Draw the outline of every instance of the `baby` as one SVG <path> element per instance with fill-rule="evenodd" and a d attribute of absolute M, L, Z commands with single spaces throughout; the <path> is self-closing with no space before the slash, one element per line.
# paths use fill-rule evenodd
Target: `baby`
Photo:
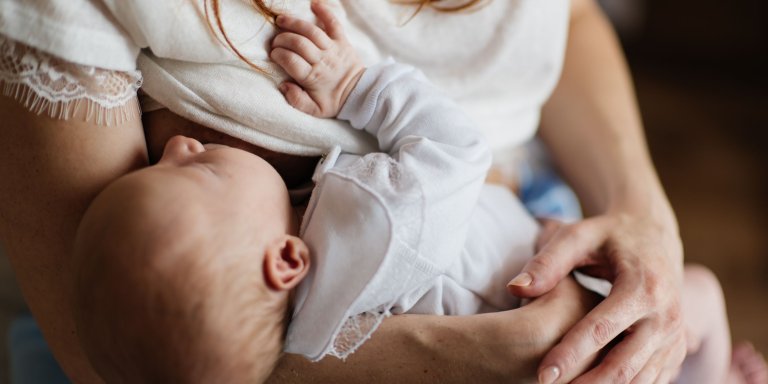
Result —
<path fill-rule="evenodd" d="M 80 226 L 76 242 L 76 303 L 82 342 L 97 371 L 109 382 L 263 382 L 283 350 L 316 360 L 330 354 L 342 358 L 353 352 L 372 334 L 385 316 L 407 312 L 460 315 L 514 308 L 520 304 L 502 288 L 532 254 L 538 227 L 507 189 L 483 184 L 490 162 L 490 151 L 470 120 L 449 99 L 430 86 L 417 70 L 388 61 L 365 69 L 328 8 L 317 1 L 312 6 L 322 27 L 284 15 L 275 21 L 283 31 L 274 40 L 271 56 L 296 82 L 285 82 L 279 87 L 292 106 L 318 117 L 337 117 L 375 137 L 382 152 L 359 157 L 332 149 L 317 167 L 313 180 L 316 184 L 304 216 L 291 206 L 287 189 L 277 172 L 263 159 L 244 151 L 178 136 L 168 142 L 160 162 L 119 179 L 106 188 L 91 204 Z M 685 309 L 693 340 L 699 340 L 700 362 L 692 370 L 706 375 L 686 381 L 722 383 L 727 371 L 728 330 L 717 281 L 699 270 L 685 289 L 691 300 Z M 704 312 L 712 321 L 699 321 Z"/>

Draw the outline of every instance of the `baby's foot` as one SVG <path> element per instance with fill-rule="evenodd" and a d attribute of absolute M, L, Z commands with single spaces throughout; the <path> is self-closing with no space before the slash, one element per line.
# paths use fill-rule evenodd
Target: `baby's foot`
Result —
<path fill-rule="evenodd" d="M 732 358 L 729 376 L 729 384 L 768 384 L 768 364 L 762 354 L 754 349 L 752 343 L 744 342 L 733 347 Z"/>

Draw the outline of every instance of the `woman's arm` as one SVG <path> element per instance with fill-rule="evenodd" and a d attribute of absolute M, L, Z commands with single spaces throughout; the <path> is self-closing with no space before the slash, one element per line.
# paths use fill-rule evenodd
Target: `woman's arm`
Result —
<path fill-rule="evenodd" d="M 93 197 L 110 181 L 147 163 L 143 131 L 138 117 L 124 123 L 108 126 L 99 125 L 85 121 L 85 108 L 80 109 L 81 113 L 66 120 L 57 120 L 30 112 L 17 101 L 4 96 L 0 96 L 0 167 L 0 238 L 6 250 L 24 295 L 58 361 L 74 383 L 99 382 L 80 347 L 70 302 L 72 265 L 70 265 L 71 248 L 76 230 L 83 213 Z"/>
<path fill-rule="evenodd" d="M 525 307 L 510 311 L 469 316 L 400 315 L 387 318 L 369 341 L 344 361 L 330 357 L 313 364 L 299 355 L 284 355 L 271 377 L 269 383 L 389 383 L 393 382 L 424 383 L 442 382 L 453 383 L 535 382 L 536 366 L 542 357 L 566 331 L 597 303 L 598 297 L 582 289 L 571 279 L 565 279 L 551 291 Z"/>
<path fill-rule="evenodd" d="M 514 291 L 521 296 L 531 297 L 545 292 L 574 268 L 589 267 L 590 272 L 613 281 L 614 287 L 608 298 L 576 325 L 546 357 L 540 367 L 541 376 L 570 373 L 574 364 L 580 363 L 622 333 L 626 336 L 610 351 L 601 364 L 579 379 L 576 383 L 630 382 L 635 377 L 641 382 L 652 382 L 661 374 L 666 375 L 678 366 L 685 354 L 680 309 L 682 270 L 682 251 L 676 220 L 658 179 L 647 150 L 633 88 L 620 47 L 610 26 L 593 0 L 574 0 L 563 76 L 543 111 L 541 135 L 551 150 L 555 159 L 581 199 L 589 218 L 561 229 L 524 269 L 525 274 L 518 277 Z"/>

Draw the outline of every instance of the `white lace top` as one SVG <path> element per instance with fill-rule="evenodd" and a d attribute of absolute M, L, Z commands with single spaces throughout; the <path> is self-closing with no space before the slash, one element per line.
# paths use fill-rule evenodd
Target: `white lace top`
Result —
<path fill-rule="evenodd" d="M 369 137 L 335 120 L 309 117 L 289 107 L 274 85 L 286 76 L 268 61 L 265 46 L 275 32 L 245 0 L 221 0 L 222 22 L 239 51 L 272 74 L 267 76 L 257 73 L 233 54 L 212 31 L 206 18 L 202 0 L 0 0 L 0 34 L 72 63 L 131 74 L 137 69 L 142 71 L 145 92 L 155 100 L 183 117 L 247 141 L 273 150 L 302 155 L 324 154 L 336 144 L 349 153 L 364 153 L 375 148 Z M 387 0 L 328 0 L 337 5 L 336 11 L 351 41 L 369 65 L 389 56 L 420 68 L 428 78 L 454 98 L 481 126 L 495 150 L 519 144 L 532 136 L 538 124 L 539 111 L 558 79 L 563 59 L 568 17 L 568 0 L 493 0 L 471 12 L 445 14 L 426 8 L 405 24 L 415 8 Z M 313 20 L 308 0 L 283 0 L 270 3 L 277 9 Z"/>
<path fill-rule="evenodd" d="M 141 74 L 138 70 L 126 71 L 115 71 L 71 63 L 36 49 L 9 39 L 0 34 L 0 83 L 4 95 L 14 97 L 33 112 L 59 119 L 67 119 L 75 115 L 82 114 L 86 120 L 107 125 L 123 122 L 139 116 L 137 92 L 142 82 Z"/>

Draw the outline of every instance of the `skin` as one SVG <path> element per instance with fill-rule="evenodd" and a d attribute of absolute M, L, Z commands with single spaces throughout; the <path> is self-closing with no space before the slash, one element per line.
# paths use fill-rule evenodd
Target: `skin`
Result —
<path fill-rule="evenodd" d="M 576 382 L 630 382 L 638 375 L 638 383 L 670 378 L 686 355 L 681 315 L 682 254 L 675 221 L 644 147 L 630 144 L 644 142 L 627 70 L 605 20 L 593 3 L 574 3 L 575 15 L 571 27 L 571 46 L 578 45 L 580 54 L 593 46 L 590 36 L 604 41 L 594 53 L 609 62 L 613 71 L 604 74 L 583 57 L 566 56 L 566 66 L 570 64 L 558 89 L 562 92 L 583 91 L 589 83 L 595 88 L 585 95 L 593 102 L 592 106 L 565 103 L 557 110 L 566 112 L 557 126 L 574 126 L 569 130 L 543 128 L 542 135 L 555 151 L 563 145 L 574 146 L 574 136 L 589 130 L 606 138 L 596 143 L 598 148 L 616 149 L 609 155 L 596 156 L 586 141 L 569 152 L 570 157 L 558 160 L 573 160 L 574 153 L 585 156 L 579 165 L 564 169 L 569 176 L 575 175 L 576 190 L 585 197 L 586 210 L 594 216 L 573 225 L 562 228 L 549 237 L 538 254 L 510 284 L 512 293 L 525 297 L 537 297 L 551 289 L 575 268 L 590 267 L 591 273 L 614 282 L 614 288 L 609 297 L 574 327 L 542 360 L 538 380 L 547 384 L 571 378 L 610 342 L 624 332 L 624 337 L 595 368 L 580 377 Z M 276 21 L 282 32 L 275 37 L 270 57 L 296 81 L 281 84 L 280 88 L 289 103 L 301 111 L 320 117 L 335 116 L 362 72 L 360 61 L 330 10 L 323 2 L 315 1 L 311 6 L 323 28 L 293 17 L 279 16 Z M 650 196 L 625 196 L 627 183 L 631 194 L 650 186 Z M 585 170 L 599 171 L 584 181 Z M 647 209 L 659 206 L 648 218 L 643 217 Z M 546 108 L 561 101 L 557 93 Z M 643 203 L 642 198 L 650 198 L 652 203 Z M 543 125 L 552 124 L 546 118 Z"/>
<path fill-rule="evenodd" d="M 310 6 L 322 28 L 305 20 L 285 15 L 278 16 L 275 23 L 282 29 L 273 40 L 270 56 L 293 79 L 278 86 L 289 104 L 299 110 L 317 117 L 335 117 L 365 70 L 354 48 L 349 44 L 339 22 L 325 3 L 315 0 Z M 327 374 L 340 371 L 334 368 L 341 364 L 330 357 L 323 360 L 323 369 L 318 372 L 315 368 L 316 364 L 306 364 L 306 360 L 287 357 L 274 376 L 277 382 L 283 381 L 302 380 L 300 375 L 285 375 L 285 370 L 306 373 L 305 379 L 334 382 L 342 378 Z M 354 377 L 386 381 L 395 377 L 371 372 L 366 361 L 371 358 L 380 359 L 378 352 L 382 349 L 374 349 L 371 356 L 359 350 L 353 356 L 352 363 L 344 365 L 342 372 L 348 375 L 343 380 L 347 381 Z M 522 373 L 539 359 L 531 358 L 543 352 L 554 338 L 531 338 L 541 335 L 517 333 L 530 348 L 527 353 L 513 360 L 518 363 L 517 379 L 522 379 Z M 419 378 L 429 381 L 455 379 L 470 371 L 452 372 L 443 365 L 428 368 L 420 363 L 405 365 L 419 371 L 408 375 L 409 382 Z M 487 315 L 461 318 L 465 321 L 452 322 L 452 327 L 459 323 L 464 333 L 470 328 L 477 329 L 476 325 L 493 316 Z M 391 342 L 402 338 L 396 335 L 390 339 L 377 339 L 384 350 L 392 348 Z M 422 339 L 435 343 L 433 347 L 444 343 L 434 339 L 424 337 L 425 329 L 419 328 Z M 438 320 L 434 328 L 455 331 L 443 322 Z M 401 366 L 405 364 L 395 357 L 386 365 Z M 403 342 L 413 345 L 420 345 L 419 340 L 411 339 Z M 454 335 L 449 339 L 454 342 L 467 337 Z M 525 321 L 537 321 L 538 313 L 534 316 L 527 317 Z M 510 318 L 527 315 L 512 311 Z M 501 377 L 487 377 L 485 381 L 492 381 Z M 351 369 L 359 369 L 362 376 L 355 374 Z M 434 356 L 435 351 L 431 351 L 423 356 Z M 380 329 L 375 335 L 382 334 Z M 531 328 L 521 327 L 527 331 Z"/>
<path fill-rule="evenodd" d="M 150 163 L 154 164 L 160 159 L 168 141 L 175 136 L 180 135 L 196 139 L 202 143 L 216 143 L 239 149 L 254 154 L 268 162 L 279 174 L 289 189 L 298 187 L 310 180 L 316 165 L 321 157 L 309 156 L 289 156 L 262 148 L 208 128 L 204 126 L 182 118 L 166 109 L 150 112 L 142 115 L 143 124 L 147 132 L 147 147 L 149 155 Z"/>
<path fill-rule="evenodd" d="M 294 81 L 283 82 L 279 87 L 287 102 L 295 108 L 316 117 L 336 117 L 348 96 L 364 72 L 363 64 L 356 51 L 348 41 L 341 25 L 325 3 L 313 0 L 311 8 L 324 28 L 321 28 L 307 21 L 286 15 L 277 16 L 276 23 L 281 30 L 273 40 L 270 58 L 284 69 Z"/>
<path fill-rule="evenodd" d="M 749 381 L 750 375 L 768 377 L 768 367 L 764 358 L 757 352 L 744 348 L 747 342 L 733 348 L 741 353 L 734 352 L 732 358 L 730 332 L 722 289 L 718 280 L 712 271 L 701 265 L 687 264 L 684 269 L 682 312 L 686 337 L 686 357 L 679 371 L 671 376 L 677 383 L 718 384 L 763 383 L 759 381 Z M 559 230 L 564 223 L 551 220 L 542 220 L 542 229 L 536 249 L 541 249 Z M 635 378 L 635 382 L 648 382 L 656 379 L 655 372 L 646 369 Z M 663 377 L 661 382 L 669 382 L 669 378 Z"/>
<path fill-rule="evenodd" d="M 554 244 L 527 267 L 533 283 L 512 290 L 520 296 L 538 296 L 550 291 L 572 267 L 589 264 L 603 267 L 604 274 L 626 288 L 615 291 L 611 299 L 577 325 L 546 357 L 541 367 L 557 366 L 565 379 L 616 335 L 628 329 L 644 337 L 625 338 L 600 365 L 582 378 L 581 382 L 629 382 L 639 372 L 647 369 L 660 380 L 672 375 L 685 350 L 680 314 L 682 253 L 675 220 L 648 158 L 627 70 L 612 33 L 593 1 L 575 0 L 572 5 L 571 28 L 563 77 L 543 112 L 541 134 L 584 202 L 591 219 L 569 226 L 553 239 Z M 136 119 L 109 130 L 78 119 L 56 121 L 30 113 L 10 99 L 0 96 L 0 120 L 5 122 L 0 149 L 0 234 L 26 298 L 63 369 L 77 383 L 99 382 L 80 347 L 71 304 L 71 251 L 76 227 L 93 197 L 115 178 L 148 164 L 141 123 Z M 541 355 L 514 343 L 514 332 L 503 327 L 513 311 L 483 317 L 488 323 L 449 318 L 407 317 L 386 321 L 376 334 L 389 341 L 372 340 L 344 364 L 346 370 L 337 369 L 339 364 L 324 361 L 306 368 L 298 377 L 307 374 L 354 378 L 375 370 L 384 376 L 420 372 L 438 379 L 440 369 L 460 362 L 474 364 L 471 369 L 451 371 L 456 375 L 443 379 L 465 382 L 480 378 L 520 377 L 511 359 L 530 353 L 533 360 Z M 566 329 L 551 317 L 561 308 L 556 305 L 539 315 L 532 327 L 553 332 Z M 476 352 L 466 348 L 442 348 L 444 340 L 466 340 L 472 334 Z M 498 340 L 510 340 L 498 349 L 488 349 Z M 382 355 L 399 367 L 382 366 Z M 288 356 L 282 360 L 288 364 L 294 359 Z M 482 323 L 484 329 L 471 328 Z"/>
<path fill-rule="evenodd" d="M 571 278 L 562 281 L 551 291 L 524 307 L 509 311 L 470 316 L 397 315 L 387 318 L 373 336 L 358 350 L 344 361 L 331 357 L 312 363 L 300 356 L 284 355 L 267 383 L 388 383 L 397 382 L 420 383 L 466 383 L 471 382 L 494 383 L 536 383 L 536 362 L 559 340 L 560 336 L 600 300 L 597 296 L 582 289 Z"/>
<path fill-rule="evenodd" d="M 124 174 L 147 165 L 147 156 L 140 121 L 137 119 L 108 128 L 84 121 L 82 117 L 64 121 L 55 120 L 30 112 L 14 100 L 0 95 L 0 118 L 4 123 L 0 145 L 0 228 L 0 236 L 27 304 L 33 313 L 57 360 L 74 383 L 93 383 L 101 381 L 92 369 L 81 347 L 75 326 L 71 301 L 73 288 L 71 252 L 77 227 L 83 214 L 93 198 L 111 181 Z"/>
<path fill-rule="evenodd" d="M 305 276 L 309 267 L 309 250 L 297 236 L 299 218 L 290 204 L 286 187 L 279 175 L 265 160 L 244 151 L 216 144 L 204 145 L 193 139 L 177 135 L 169 141 L 162 157 L 156 165 L 128 174 L 109 185 L 93 202 L 82 220 L 75 243 L 77 327 L 88 330 L 80 338 L 93 366 L 107 382 L 262 382 L 271 369 L 268 363 L 279 354 L 289 293 Z"/>
<path fill-rule="evenodd" d="M 552 96 L 544 108 L 540 134 L 583 203 L 588 219 L 561 228 L 525 268 L 523 273 L 510 288 L 513 293 L 525 297 L 534 297 L 547 291 L 573 268 L 586 267 L 590 272 L 614 282 L 614 288 L 609 297 L 570 330 L 542 361 L 539 372 L 541 382 L 548 383 L 558 375 L 567 376 L 592 355 L 620 335 L 625 335 L 599 364 L 573 383 L 643 383 L 666 382 L 674 375 L 685 355 L 685 338 L 681 313 L 682 277 L 682 247 L 675 218 L 655 172 L 647 150 L 629 73 L 618 43 L 605 17 L 593 1 L 577 0 L 572 3 L 572 14 L 563 75 Z"/>

